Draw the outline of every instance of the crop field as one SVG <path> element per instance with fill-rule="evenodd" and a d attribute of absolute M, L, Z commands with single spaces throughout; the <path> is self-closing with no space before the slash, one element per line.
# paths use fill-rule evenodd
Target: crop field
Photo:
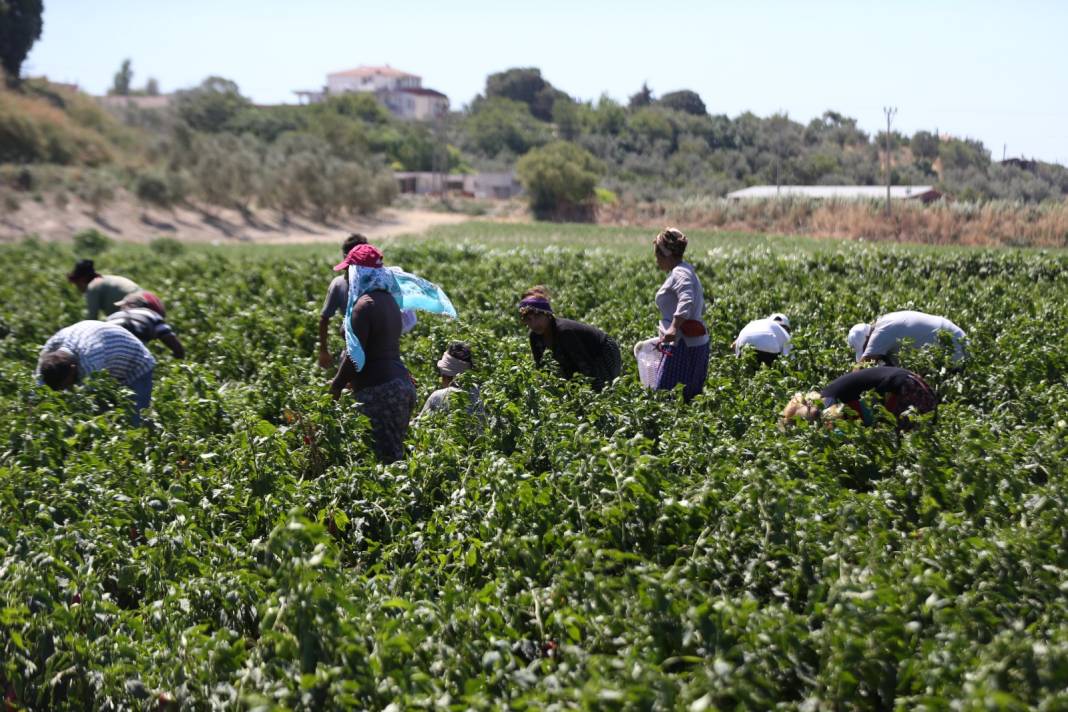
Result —
<path fill-rule="evenodd" d="M 189 357 L 178 362 L 159 349 L 153 405 L 142 429 L 129 429 L 114 382 L 99 377 L 69 393 L 53 393 L 32 383 L 37 350 L 54 331 L 83 317 L 82 299 L 63 279 L 75 256 L 70 247 L 31 241 L 0 248 L 0 686 L 9 709 L 567 709 L 1002 710 L 1068 708 L 1068 253 L 954 250 L 731 235 L 694 235 L 687 255 L 703 280 L 713 349 L 705 393 L 686 406 L 678 393 L 649 393 L 639 385 L 629 345 L 655 334 L 657 273 L 649 231 L 475 223 L 381 243 L 388 261 L 443 285 L 461 314 L 457 321 L 426 315 L 400 345 L 423 400 L 437 382 L 432 366 L 450 339 L 470 341 L 488 423 L 456 411 L 414 425 L 405 461 L 382 467 L 370 455 L 367 420 L 355 415 L 350 397 L 334 403 L 314 359 L 318 312 L 338 254 L 337 246 L 231 247 L 117 246 L 95 258 L 101 272 L 127 275 L 161 295 Z M 844 335 L 853 323 L 908 307 L 947 316 L 969 333 L 972 358 L 961 372 L 949 372 L 938 350 L 905 358 L 938 391 L 943 403 L 913 431 L 899 435 L 889 423 L 778 430 L 776 416 L 794 391 L 821 387 L 853 366 Z M 594 324 L 615 337 L 624 349 L 624 375 L 603 393 L 535 367 L 514 305 L 526 286 L 549 284 L 557 314 Z M 748 319 L 784 311 L 793 323 L 795 356 L 766 369 L 727 347 Z"/>

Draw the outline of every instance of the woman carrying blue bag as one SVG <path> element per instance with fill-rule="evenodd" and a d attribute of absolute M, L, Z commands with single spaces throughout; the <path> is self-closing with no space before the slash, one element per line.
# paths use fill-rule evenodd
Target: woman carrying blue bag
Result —
<path fill-rule="evenodd" d="M 330 388 L 337 399 L 345 387 L 350 384 L 359 409 L 371 422 L 374 452 L 381 462 L 388 463 L 401 459 L 404 454 L 404 441 L 417 396 L 411 377 L 400 356 L 399 342 L 402 331 L 402 308 L 412 308 L 455 316 L 455 309 L 439 287 L 413 275 L 384 268 L 381 252 L 372 245 L 362 244 L 353 248 L 335 270 L 348 270 L 349 286 L 345 322 L 346 350 Z"/>
<path fill-rule="evenodd" d="M 687 237 L 677 228 L 666 228 L 654 238 L 655 256 L 658 268 L 669 274 L 654 297 L 661 316 L 658 326 L 659 337 L 635 344 L 634 352 L 640 365 L 644 354 L 655 348 L 661 352 L 652 384 L 655 390 L 670 390 L 680 383 L 684 385 L 683 398 L 688 402 L 702 391 L 706 379 L 710 353 L 708 333 L 702 318 L 704 308 L 703 289 L 694 269 L 683 257 L 687 244 Z"/>

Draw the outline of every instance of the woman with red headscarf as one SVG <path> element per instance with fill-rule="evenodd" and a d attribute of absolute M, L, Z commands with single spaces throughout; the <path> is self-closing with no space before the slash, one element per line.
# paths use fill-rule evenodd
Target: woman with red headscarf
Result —
<path fill-rule="evenodd" d="M 372 245 L 362 244 L 353 248 L 342 262 L 335 266 L 336 271 L 349 270 L 349 283 L 351 314 L 346 325 L 347 348 L 330 388 L 337 399 L 345 387 L 350 385 L 359 409 L 371 422 L 374 452 L 381 461 L 387 463 L 401 459 L 404 454 L 404 441 L 417 396 L 411 377 L 400 357 L 399 342 L 402 331 L 402 317 L 398 299 L 399 288 L 393 273 L 383 267 L 382 253 Z"/>

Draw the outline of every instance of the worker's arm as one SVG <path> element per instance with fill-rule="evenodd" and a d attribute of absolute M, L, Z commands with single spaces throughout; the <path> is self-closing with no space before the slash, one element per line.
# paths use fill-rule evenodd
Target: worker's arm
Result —
<path fill-rule="evenodd" d="M 184 347 L 173 332 L 160 336 L 159 340 L 171 350 L 175 358 L 179 359 L 183 359 L 185 355 L 185 351 Z"/>
<path fill-rule="evenodd" d="M 318 363 L 321 368 L 326 369 L 330 368 L 333 364 L 334 360 L 328 348 L 329 334 L 329 327 L 330 317 L 320 317 L 319 324 L 319 342 Z"/>

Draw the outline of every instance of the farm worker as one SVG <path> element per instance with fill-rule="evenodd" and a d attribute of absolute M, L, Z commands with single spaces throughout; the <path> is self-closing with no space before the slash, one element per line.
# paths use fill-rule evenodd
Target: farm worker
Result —
<path fill-rule="evenodd" d="M 436 365 L 440 378 L 440 388 L 431 393 L 419 414 L 420 418 L 431 413 L 447 411 L 450 407 L 453 394 L 465 392 L 469 400 L 468 413 L 484 416 L 478 387 L 471 383 L 465 390 L 457 381 L 463 374 L 473 368 L 473 360 L 469 346 L 462 342 L 451 342 Z"/>
<path fill-rule="evenodd" d="M 732 344 L 736 357 L 740 356 L 743 348 L 747 346 L 753 348 L 760 363 L 770 365 L 781 355 L 785 356 L 789 354 L 791 348 L 790 341 L 791 337 L 789 320 L 787 316 L 777 312 L 766 318 L 750 321 L 740 332 Z"/>
<path fill-rule="evenodd" d="M 89 259 L 84 259 L 77 262 L 67 278 L 86 298 L 86 319 L 96 319 L 101 310 L 107 317 L 118 309 L 116 303 L 131 294 L 141 291 L 140 287 L 130 279 L 114 275 L 101 275 L 96 272 L 93 261 Z"/>
<path fill-rule="evenodd" d="M 679 383 L 684 384 L 684 399 L 688 402 L 702 391 L 707 374 L 710 353 L 708 332 L 702 318 L 704 306 L 703 288 L 693 267 L 682 259 L 689 240 L 678 228 L 669 227 L 660 232 L 654 239 L 654 251 L 657 267 L 668 275 L 655 295 L 655 303 L 662 317 L 658 325 L 659 337 L 635 344 L 634 354 L 653 345 L 663 351 L 655 378 L 655 390 L 669 390 Z"/>
<path fill-rule="evenodd" d="M 873 423 L 872 404 L 878 402 L 898 418 L 899 427 L 907 427 L 907 419 L 902 415 L 910 406 L 920 413 L 931 412 L 936 406 L 936 398 L 932 391 L 919 375 L 902 368 L 887 366 L 877 366 L 853 371 L 834 380 L 820 392 L 796 393 L 782 412 L 781 425 L 791 424 L 797 416 L 812 422 L 822 417 L 827 420 L 848 416 L 859 416 L 866 426 Z M 864 402 L 865 395 L 871 403 Z"/>
<path fill-rule="evenodd" d="M 182 359 L 185 354 L 184 347 L 178 339 L 171 326 L 164 321 L 165 309 L 160 299 L 153 292 L 143 291 L 126 296 L 115 305 L 120 309 L 109 316 L 106 321 L 123 327 L 135 336 L 143 343 L 147 343 L 153 339 L 158 339 L 171 350 L 175 358 Z"/>
<path fill-rule="evenodd" d="M 518 306 L 521 321 L 529 329 L 529 343 L 535 363 L 540 367 L 546 350 L 551 352 L 565 378 L 570 378 L 577 372 L 593 379 L 593 386 L 597 391 L 619 376 L 621 368 L 620 350 L 616 342 L 602 331 L 590 325 L 556 316 L 552 310 L 547 289 L 539 284 L 524 293 Z"/>
<path fill-rule="evenodd" d="M 140 411 L 148 406 L 151 400 L 153 371 L 156 363 L 152 355 L 134 335 L 116 324 L 94 320 L 84 320 L 60 330 L 47 341 L 41 351 L 38 363 L 38 381 L 55 390 L 66 390 L 91 373 L 102 370 L 109 372 L 118 382 L 131 389 L 135 394 L 133 420 L 135 426 L 140 424 Z"/>
<path fill-rule="evenodd" d="M 865 360 L 880 361 L 888 365 L 899 365 L 898 355 L 904 342 L 909 341 L 916 348 L 938 343 L 938 334 L 942 331 L 949 332 L 954 344 L 953 362 L 959 362 L 964 358 L 965 332 L 947 318 L 916 311 L 898 311 L 881 316 L 872 324 L 858 323 L 851 328 L 846 341 L 854 351 L 858 363 Z"/>
<path fill-rule="evenodd" d="M 349 270 L 349 280 L 346 331 L 347 349 L 331 385 L 335 400 L 346 386 L 351 387 L 359 409 L 371 422 L 374 451 L 381 462 L 389 463 L 401 459 L 404 453 L 404 441 L 417 396 L 411 377 L 400 357 L 399 342 L 402 331 L 401 305 L 404 297 L 394 272 L 384 268 L 381 251 L 369 244 L 358 244 L 334 270 Z"/>
<path fill-rule="evenodd" d="M 334 366 L 334 358 L 329 349 L 329 323 L 332 317 L 339 311 L 344 312 L 347 304 L 348 292 L 348 271 L 343 272 L 334 278 L 329 285 L 327 295 L 320 313 L 319 328 L 319 343 L 318 362 L 320 367 L 326 369 Z M 342 256 L 347 256 L 352 249 L 359 245 L 367 244 L 367 238 L 359 233 L 353 233 L 342 242 Z M 412 329 L 418 321 L 413 310 L 402 310 L 402 333 L 406 333 Z"/>

